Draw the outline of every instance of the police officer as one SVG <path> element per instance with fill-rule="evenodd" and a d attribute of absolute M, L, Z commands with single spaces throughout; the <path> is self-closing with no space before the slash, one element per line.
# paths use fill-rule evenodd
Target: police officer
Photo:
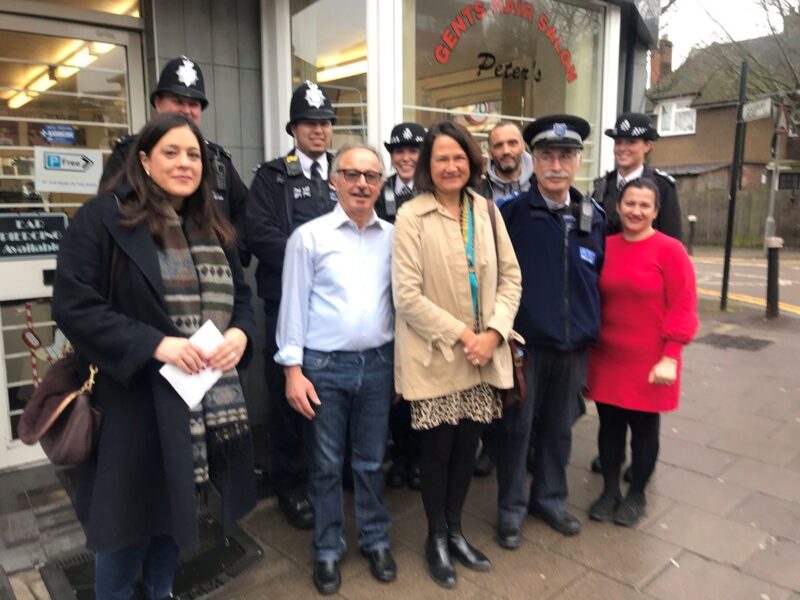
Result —
<path fill-rule="evenodd" d="M 593 198 L 605 209 L 609 235 L 620 232 L 619 217 L 616 210 L 616 205 L 620 191 L 626 182 L 644 176 L 654 181 L 659 189 L 660 201 L 659 213 L 654 223 L 654 228 L 681 241 L 682 229 L 681 212 L 674 178 L 664 172 L 645 165 L 646 158 L 659 136 L 648 115 L 641 113 L 623 113 L 618 116 L 614 127 L 605 131 L 605 135 L 614 139 L 614 152 L 616 168 L 595 180 Z"/>
<path fill-rule="evenodd" d="M 659 191 L 660 205 L 658 214 L 653 224 L 655 229 L 678 240 L 682 240 L 682 220 L 675 179 L 662 171 L 645 165 L 646 158 L 659 136 L 648 115 L 641 113 L 623 113 L 618 116 L 614 127 L 605 131 L 605 135 L 614 139 L 614 154 L 617 168 L 595 180 L 593 198 L 603 206 L 607 217 L 607 231 L 608 235 L 620 232 L 620 224 L 616 206 L 620 191 L 626 182 L 641 177 L 649 178 L 655 183 Z M 601 464 L 597 455 L 591 463 L 592 472 L 601 472 Z M 626 469 L 624 475 L 625 481 L 630 481 L 630 469 Z"/>
<path fill-rule="evenodd" d="M 378 217 L 393 223 L 398 209 L 406 201 L 417 195 L 413 180 L 420 149 L 425 132 L 424 128 L 419 124 L 411 122 L 405 122 L 394 126 L 391 132 L 390 141 L 383 143 L 390 155 L 391 163 L 395 171 L 386 181 L 375 207 Z"/>
<path fill-rule="evenodd" d="M 272 456 L 271 479 L 282 511 L 293 526 L 303 529 L 312 528 L 314 515 L 307 497 L 307 472 L 302 435 L 303 417 L 291 408 L 285 397 L 285 380 L 282 366 L 275 364 L 277 319 L 281 295 L 281 278 L 286 244 L 289 236 L 297 227 L 332 210 L 337 201 L 328 184 L 333 158 L 328 151 L 336 118 L 329 98 L 316 83 L 306 81 L 294 91 L 290 105 L 290 118 L 285 130 L 295 139 L 295 147 L 288 155 L 260 164 L 251 185 L 247 208 L 247 232 L 249 248 L 258 260 L 256 276 L 258 294 L 264 300 L 266 317 L 265 366 L 271 413 Z"/>
<path fill-rule="evenodd" d="M 150 96 L 150 102 L 157 113 L 172 112 L 182 114 L 193 121 L 199 128 L 202 118 L 202 112 L 209 104 L 205 94 L 204 77 L 198 64 L 184 56 L 180 56 L 169 61 L 161 72 L 157 86 Z M 245 208 L 248 192 L 233 164 L 229 153 L 217 144 L 206 140 L 215 178 L 214 198 L 219 201 L 223 212 L 233 224 L 237 233 L 237 247 L 240 260 L 245 267 L 249 264 L 250 257 L 245 238 Z M 106 164 L 100 182 L 101 188 L 116 175 L 124 170 L 128 154 L 135 145 L 136 135 L 130 135 L 117 140 L 115 147 Z"/>
<path fill-rule="evenodd" d="M 514 328 L 525 338 L 528 355 L 526 365 L 527 397 L 521 408 L 505 409 L 500 427 L 497 468 L 498 490 L 498 544 L 507 549 L 518 548 L 521 542 L 521 523 L 526 512 L 541 519 L 565 536 L 580 532 L 581 522 L 566 510 L 567 485 L 566 468 L 571 449 L 571 428 L 579 407 L 576 399 L 584 381 L 588 346 L 597 340 L 600 324 L 598 280 L 604 257 L 605 214 L 591 198 L 585 198 L 571 185 L 580 166 L 583 141 L 590 133 L 590 126 L 584 119 L 570 115 L 555 115 L 541 118 L 526 126 L 523 135 L 533 154 L 535 178 L 528 192 L 504 204 L 500 209 L 522 271 L 522 297 Z M 526 455 L 531 434 L 535 444 L 534 473 L 529 499 L 526 493 Z"/>

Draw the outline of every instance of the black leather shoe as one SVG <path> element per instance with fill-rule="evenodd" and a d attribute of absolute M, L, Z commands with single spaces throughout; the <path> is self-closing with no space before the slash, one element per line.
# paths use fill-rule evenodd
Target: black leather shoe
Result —
<path fill-rule="evenodd" d="M 615 511 L 620 501 L 619 497 L 611 495 L 601 495 L 591 506 L 588 512 L 590 519 L 600 522 L 606 522 L 611 521 L 614 517 Z"/>
<path fill-rule="evenodd" d="M 491 569 L 491 561 L 478 549 L 470 545 L 460 531 L 450 531 L 448 534 L 448 546 L 452 557 L 457 559 L 463 565 L 471 570 L 484 572 Z"/>
<path fill-rule="evenodd" d="M 374 578 L 382 582 L 391 582 L 396 578 L 397 570 L 396 563 L 389 548 L 380 549 L 369 551 L 361 549 L 362 554 L 368 559 L 370 566 L 370 571 Z"/>
<path fill-rule="evenodd" d="M 295 528 L 304 530 L 313 528 L 314 522 L 314 511 L 304 493 L 295 493 L 284 496 L 279 496 L 278 501 L 279 507 L 286 517 L 289 523 Z"/>
<path fill-rule="evenodd" d="M 623 526 L 630 527 L 634 527 L 645 513 L 646 501 L 644 494 L 628 494 L 622 501 L 615 510 L 613 518 L 615 523 Z"/>
<path fill-rule="evenodd" d="M 407 473 L 406 469 L 401 466 L 397 463 L 393 463 L 387 474 L 386 481 L 388 487 L 393 488 L 400 488 L 404 486 L 406 482 Z"/>
<path fill-rule="evenodd" d="M 341 583 L 341 575 L 338 560 L 324 560 L 322 561 L 314 561 L 313 581 L 320 594 L 327 595 L 335 594 L 339 590 Z"/>
<path fill-rule="evenodd" d="M 473 472 L 474 476 L 479 477 L 485 477 L 489 475 L 493 472 L 495 466 L 494 461 L 489 452 L 482 450 L 480 454 L 476 460 Z"/>
<path fill-rule="evenodd" d="M 499 525 L 497 532 L 497 542 L 499 546 L 505 549 L 512 550 L 516 549 L 520 546 L 522 541 L 521 530 L 520 526 L 508 525 Z"/>
<path fill-rule="evenodd" d="M 413 465 L 408 472 L 408 486 L 410 490 L 419 491 L 421 488 L 421 481 L 420 470 L 418 465 Z"/>
<path fill-rule="evenodd" d="M 451 560 L 446 533 L 437 535 L 429 535 L 426 541 L 425 554 L 428 569 L 429 573 L 435 582 L 441 586 L 447 588 L 453 588 L 456 584 L 456 572 Z"/>
<path fill-rule="evenodd" d="M 550 527 L 566 536 L 570 536 L 578 534 L 581 529 L 581 524 L 578 519 L 565 510 L 558 512 L 554 512 L 542 510 L 535 507 L 529 507 L 529 514 L 546 522 Z"/>
<path fill-rule="evenodd" d="M 592 460 L 590 467 L 592 472 L 595 473 L 601 473 L 602 471 L 602 467 L 599 455 Z"/>

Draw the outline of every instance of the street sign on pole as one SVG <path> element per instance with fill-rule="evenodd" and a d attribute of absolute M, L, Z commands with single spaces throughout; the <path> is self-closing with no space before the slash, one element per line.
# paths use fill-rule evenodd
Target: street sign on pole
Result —
<path fill-rule="evenodd" d="M 772 115 L 772 102 L 770 96 L 762 99 L 745 103 L 742 109 L 742 117 L 745 122 L 749 122 L 773 116 Z"/>

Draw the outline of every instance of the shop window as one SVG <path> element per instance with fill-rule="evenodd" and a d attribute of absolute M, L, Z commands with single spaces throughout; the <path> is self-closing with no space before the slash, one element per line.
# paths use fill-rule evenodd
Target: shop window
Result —
<path fill-rule="evenodd" d="M 583 166 L 576 180 L 588 185 L 596 171 L 603 74 L 604 8 L 596 4 L 541 0 L 536 2 L 491 0 L 469 2 L 454 0 L 431 2 L 404 0 L 404 118 L 417 121 L 427 126 L 444 117 L 462 121 L 484 145 L 489 129 L 501 119 L 515 121 L 523 127 L 536 118 L 550 114 L 567 113 L 583 116 L 592 126 L 592 134 L 585 144 Z"/>
<path fill-rule="evenodd" d="M 668 136 L 694 134 L 696 123 L 696 110 L 691 107 L 692 98 L 681 98 L 671 100 L 667 102 L 660 103 L 657 110 L 658 124 L 658 131 L 660 135 Z"/>
<path fill-rule="evenodd" d="M 57 4 L 68 7 L 91 10 L 99 12 L 136 17 L 140 17 L 141 15 L 139 0 L 58 0 Z M 54 3 L 54 0 L 34 0 L 37 2 Z"/>
<path fill-rule="evenodd" d="M 292 64 L 292 81 L 294 89 L 306 80 L 318 83 L 330 98 L 337 116 L 337 121 L 334 127 L 333 147 L 339 147 L 346 143 L 365 141 L 367 136 L 367 58 L 366 35 L 366 0 L 291 0 Z"/>

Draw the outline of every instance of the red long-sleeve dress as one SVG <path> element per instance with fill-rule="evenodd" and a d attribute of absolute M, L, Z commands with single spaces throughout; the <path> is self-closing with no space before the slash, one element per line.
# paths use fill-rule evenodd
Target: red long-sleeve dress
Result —
<path fill-rule="evenodd" d="M 591 350 L 587 382 L 589 399 L 628 409 L 649 412 L 664 412 L 676 409 L 679 401 L 682 347 L 691 341 L 698 327 L 696 287 L 694 268 L 681 242 L 656 231 L 650 238 L 635 242 L 626 241 L 620 233 L 607 238 L 605 260 L 599 281 L 601 300 L 601 327 L 598 345 Z M 652 368 L 664 355 L 678 359 L 678 379 L 671 385 L 648 384 L 648 376 Z"/>

